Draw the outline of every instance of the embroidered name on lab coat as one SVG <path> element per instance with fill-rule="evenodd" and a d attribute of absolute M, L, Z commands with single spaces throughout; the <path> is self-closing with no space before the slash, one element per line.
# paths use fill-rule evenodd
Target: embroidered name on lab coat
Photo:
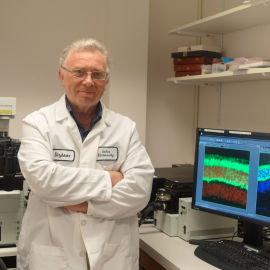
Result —
<path fill-rule="evenodd" d="M 98 148 L 97 161 L 116 161 L 118 158 L 118 148 L 116 147 L 100 147 Z"/>
<path fill-rule="evenodd" d="M 75 152 L 73 150 L 59 149 L 53 149 L 53 161 L 67 161 L 71 162 L 74 161 L 75 157 Z"/>

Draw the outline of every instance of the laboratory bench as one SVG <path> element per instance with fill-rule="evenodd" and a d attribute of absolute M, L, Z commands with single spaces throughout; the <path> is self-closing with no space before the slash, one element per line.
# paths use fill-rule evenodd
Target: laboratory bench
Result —
<path fill-rule="evenodd" d="M 214 270 L 219 269 L 201 260 L 194 255 L 194 251 L 198 245 L 192 245 L 178 237 L 171 237 L 162 232 L 157 229 L 151 224 L 143 224 L 140 228 L 140 263 L 141 269 L 150 270 Z"/>

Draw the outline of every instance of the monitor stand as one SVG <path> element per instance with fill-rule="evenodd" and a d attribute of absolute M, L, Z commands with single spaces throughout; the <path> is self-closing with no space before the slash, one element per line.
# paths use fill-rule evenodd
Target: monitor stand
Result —
<path fill-rule="evenodd" d="M 244 229 L 244 236 L 243 243 L 256 249 L 262 250 L 267 252 L 270 253 L 270 244 L 265 241 L 263 241 L 263 226 L 249 222 L 244 221 L 243 223 Z"/>

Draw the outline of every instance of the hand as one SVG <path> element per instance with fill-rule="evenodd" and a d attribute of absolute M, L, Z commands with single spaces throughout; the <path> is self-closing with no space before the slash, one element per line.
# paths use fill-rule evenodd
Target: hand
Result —
<path fill-rule="evenodd" d="M 86 202 L 84 202 L 80 204 L 67 206 L 63 206 L 63 208 L 65 208 L 69 210 L 78 212 L 87 213 L 88 207 L 88 202 L 84 201 Z"/>
<path fill-rule="evenodd" d="M 124 178 L 121 172 L 115 171 L 109 171 L 110 177 L 111 177 L 112 187 L 113 187 Z"/>

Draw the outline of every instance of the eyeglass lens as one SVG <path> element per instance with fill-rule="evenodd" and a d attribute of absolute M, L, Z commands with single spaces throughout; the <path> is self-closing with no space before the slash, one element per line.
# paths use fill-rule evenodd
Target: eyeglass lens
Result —
<path fill-rule="evenodd" d="M 90 73 L 92 78 L 96 80 L 102 80 L 106 79 L 106 72 L 100 71 L 94 71 L 92 72 L 88 72 Z M 89 73 L 85 72 L 87 71 L 81 70 L 77 69 L 79 70 L 72 70 L 71 73 L 73 77 L 84 79 L 87 75 Z"/>

